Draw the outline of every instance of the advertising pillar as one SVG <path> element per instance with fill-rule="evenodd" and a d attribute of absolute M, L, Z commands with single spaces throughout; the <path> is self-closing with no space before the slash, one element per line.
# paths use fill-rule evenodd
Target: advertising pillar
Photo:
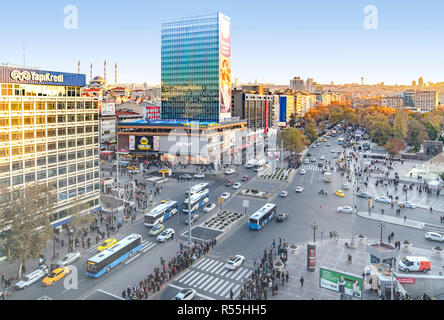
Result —
<path fill-rule="evenodd" d="M 316 271 L 315 270 L 316 262 L 316 246 L 313 242 L 313 244 L 308 243 L 307 246 L 307 271 L 312 272 Z"/>

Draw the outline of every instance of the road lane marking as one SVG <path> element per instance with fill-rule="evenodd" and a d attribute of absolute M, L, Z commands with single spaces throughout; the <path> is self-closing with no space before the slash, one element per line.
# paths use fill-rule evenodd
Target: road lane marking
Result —
<path fill-rule="evenodd" d="M 209 277 L 211 275 L 206 274 L 208 275 L 206 275 L 203 277 L 196 283 L 193 285 L 196 287 L 199 285 Z"/>
<path fill-rule="evenodd" d="M 220 263 L 216 260 L 213 260 L 211 263 L 200 269 L 204 271 L 205 271 L 209 269 L 214 266 L 214 265 Z"/>
<path fill-rule="evenodd" d="M 224 279 L 220 279 L 220 281 L 214 284 L 214 286 L 209 290 L 207 291 L 210 293 L 212 293 L 218 289 L 223 283 L 227 282 L 228 281 Z"/>
<path fill-rule="evenodd" d="M 197 271 L 193 270 L 191 271 L 185 275 L 180 279 L 178 279 L 179 282 L 183 282 L 187 280 L 185 279 L 187 279 L 193 275 L 197 273 Z"/>
<path fill-rule="evenodd" d="M 219 295 L 226 297 L 224 298 L 229 298 L 229 291 L 235 284 L 236 283 L 232 283 Z M 234 294 L 233 297 L 234 299 Z"/>
<path fill-rule="evenodd" d="M 244 271 L 235 278 L 235 281 L 239 281 L 249 270 L 250 269 L 244 269 Z"/>
<path fill-rule="evenodd" d="M 214 271 L 219 269 L 219 268 L 224 266 L 224 263 L 222 262 L 218 262 L 218 263 L 212 266 L 210 271 L 209 269 L 206 271 L 214 273 Z"/>
<path fill-rule="evenodd" d="M 211 275 L 208 279 L 199 286 L 199 289 L 201 289 L 208 283 L 212 280 L 215 279 L 219 279 L 212 276 Z"/>
<path fill-rule="evenodd" d="M 208 289 L 217 281 L 221 279 L 218 278 L 216 278 L 208 284 L 208 285 L 202 290 L 207 291 L 207 289 Z"/>
<path fill-rule="evenodd" d="M 240 271 L 244 270 L 244 268 L 240 268 L 234 272 L 233 273 L 233 274 L 229 276 L 230 279 L 234 279 L 234 277 L 238 275 L 240 272 Z"/>
<path fill-rule="evenodd" d="M 126 261 L 125 264 L 128 264 L 129 263 L 140 256 L 140 253 L 137 254 L 133 257 Z"/>
<path fill-rule="evenodd" d="M 226 283 L 224 283 L 221 287 L 220 286 L 218 290 L 214 292 L 215 295 L 219 295 L 220 292 L 226 288 L 226 286 L 231 284 L 231 282 L 227 280 Z M 221 295 L 222 297 L 222 294 Z"/>
<path fill-rule="evenodd" d="M 183 281 L 181 282 L 188 285 L 190 282 L 191 281 L 200 275 L 202 275 L 198 272 L 197 271 L 194 275 Z"/>
<path fill-rule="evenodd" d="M 205 267 L 210 264 L 214 262 L 215 260 L 210 259 L 203 264 L 198 267 L 195 268 L 199 269 L 204 270 Z"/>
<path fill-rule="evenodd" d="M 198 262 L 193 266 L 196 267 L 197 267 L 203 263 L 203 262 L 209 260 L 206 258 L 204 258 Z"/>

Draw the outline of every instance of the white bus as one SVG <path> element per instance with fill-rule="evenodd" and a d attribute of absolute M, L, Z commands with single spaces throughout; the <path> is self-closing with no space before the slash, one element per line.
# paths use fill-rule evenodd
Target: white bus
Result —
<path fill-rule="evenodd" d="M 146 227 L 151 227 L 166 220 L 178 212 L 178 203 L 179 202 L 170 200 L 166 202 L 159 205 L 152 209 L 151 209 L 149 213 L 145 214 L 144 219 L 144 223 Z"/>
<path fill-rule="evenodd" d="M 209 189 L 206 189 L 194 194 L 193 193 L 190 197 L 191 201 L 191 213 L 192 213 L 200 208 L 206 204 L 209 200 Z M 188 213 L 188 205 L 189 199 L 190 198 L 186 197 L 183 203 L 183 205 L 182 209 L 183 213 Z"/>
<path fill-rule="evenodd" d="M 195 185 L 190 189 L 191 195 L 201 192 L 202 190 L 209 189 L 209 183 L 200 183 L 196 185 Z M 185 195 L 188 196 L 189 192 L 190 191 L 186 191 Z"/>
<path fill-rule="evenodd" d="M 267 203 L 250 217 L 248 226 L 250 229 L 257 230 L 261 229 L 266 224 L 270 221 L 271 221 L 274 216 L 276 212 L 277 205 L 272 203 Z"/>

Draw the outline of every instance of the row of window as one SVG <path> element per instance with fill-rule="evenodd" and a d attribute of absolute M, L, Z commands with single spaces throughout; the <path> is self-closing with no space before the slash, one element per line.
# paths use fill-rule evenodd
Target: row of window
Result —
<path fill-rule="evenodd" d="M 87 133 L 93 133 L 93 126 L 80 126 L 76 127 L 63 128 L 53 129 L 44 130 L 46 129 L 26 130 L 6 132 L 0 132 L 0 142 L 16 141 L 33 139 L 37 138 L 38 139 L 49 137 L 61 136 L 70 135 L 82 134 Z M 97 131 L 99 126 L 94 126 L 97 127 Z M 88 141 L 86 144 L 90 144 Z"/>
<path fill-rule="evenodd" d="M 92 136 L 91 138 L 73 140 L 69 140 L 67 144 L 66 141 L 46 143 L 33 144 L 25 145 L 21 145 L 9 147 L 4 147 L 0 148 L 0 158 L 12 156 L 17 156 L 25 154 L 30 154 L 49 151 L 53 151 L 63 149 L 67 147 L 69 148 L 85 146 L 93 146 Z M 98 137 L 94 137 L 94 145 L 99 143 Z M 98 149 L 88 149 L 91 150 L 95 150 L 96 155 L 98 153 Z M 72 156 L 67 156 L 70 161 L 70 157 Z M 77 152 L 83 152 L 82 150 Z"/>
<path fill-rule="evenodd" d="M 90 169 L 99 166 L 99 160 L 89 160 L 85 162 L 69 164 L 68 167 L 59 165 L 59 175 L 76 172 L 77 171 L 82 171 L 86 169 Z M 1 164 L 0 167 L 0 173 L 5 173 L 13 171 L 21 170 L 25 167 L 27 169 L 35 167 L 36 162 L 34 157 L 34 159 L 28 159 L 24 161 L 15 161 L 10 165 L 9 163 Z M 38 158 L 37 162 L 37 166 L 42 166 L 46 165 L 46 157 Z M 48 156 L 48 164 L 53 164 L 57 163 L 55 156 Z M 75 160 L 76 158 L 74 153 L 74 157 L 69 160 Z M 91 156 L 87 151 L 87 157 Z M 66 161 L 66 154 L 65 157 L 63 161 Z M 78 159 L 83 158 L 83 157 L 78 157 Z"/>
<path fill-rule="evenodd" d="M 61 210 L 55 213 L 50 216 L 50 222 L 52 222 L 60 220 L 69 216 L 76 213 L 76 208 L 72 207 L 67 209 Z M 99 199 L 94 199 L 87 202 L 86 203 L 86 207 L 88 208 L 92 208 L 98 205 L 99 203 Z M 86 186 L 86 193 L 92 192 L 94 190 L 98 190 L 98 184 L 94 184 L 94 187 L 91 183 L 91 185 Z M 62 225 L 62 229 L 63 227 L 67 228 L 67 224 Z M 78 191 L 78 194 L 84 194 L 79 192 L 81 192 L 82 191 Z M 71 195 L 73 194 L 72 192 Z"/>
<path fill-rule="evenodd" d="M 162 48 L 176 46 L 184 44 L 198 44 L 211 43 L 215 41 L 219 41 L 219 36 L 217 32 L 211 32 L 213 33 L 209 33 L 201 34 L 201 36 L 187 37 L 184 36 L 180 37 L 176 37 L 166 36 L 165 37 L 161 42 L 161 46 Z"/>
<path fill-rule="evenodd" d="M 0 111 L 32 111 L 37 110 L 41 111 L 48 110 L 57 110 L 90 109 L 98 109 L 98 101 L 74 101 L 70 100 L 58 101 L 36 101 L 11 101 L 10 103 L 5 101 L 0 101 Z"/>
<path fill-rule="evenodd" d="M 81 87 L 66 86 L 48 86 L 44 85 L 22 84 L 16 84 L 2 83 L 0 86 L 0 96 L 41 96 L 64 97 L 81 97 Z"/>
<path fill-rule="evenodd" d="M 25 183 L 30 183 L 39 180 L 43 180 L 57 176 L 57 167 L 52 169 L 44 170 L 33 173 L 35 172 L 0 179 L 0 187 L 8 187 L 21 185 Z M 76 176 L 65 179 L 61 179 L 56 182 L 54 180 L 55 188 L 61 188 L 61 186 L 65 187 L 68 185 L 73 185 L 87 181 L 99 178 L 99 170 L 94 172 L 90 172 L 85 174 L 81 174 Z"/>

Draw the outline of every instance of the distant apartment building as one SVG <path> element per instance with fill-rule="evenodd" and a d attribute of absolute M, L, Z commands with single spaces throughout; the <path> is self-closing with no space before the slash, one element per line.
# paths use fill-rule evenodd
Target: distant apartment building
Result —
<path fill-rule="evenodd" d="M 388 96 L 383 98 L 382 97 L 381 105 L 386 107 L 395 109 L 402 108 L 404 103 L 402 97 L 398 96 Z"/>
<path fill-rule="evenodd" d="M 243 120 L 247 121 L 247 128 L 254 131 L 262 130 L 267 132 L 269 128 L 277 126 L 278 122 L 279 108 L 279 95 L 263 95 L 259 94 L 245 93 L 240 90 L 233 90 L 232 93 L 233 117 L 238 117 Z"/>
<path fill-rule="evenodd" d="M 295 114 L 300 117 L 301 117 L 305 116 L 306 112 L 312 108 L 316 106 L 316 95 L 303 93 L 298 93 L 296 94 L 295 95 Z"/>
<path fill-rule="evenodd" d="M 268 88 L 264 88 L 264 86 L 262 85 L 242 85 L 241 87 L 243 92 L 248 93 L 255 93 L 261 95 L 263 95 L 265 91 L 268 91 Z"/>
<path fill-rule="evenodd" d="M 414 91 L 413 90 L 409 91 L 405 91 L 403 94 L 404 102 L 404 106 L 415 111 L 425 112 L 429 112 L 434 110 L 438 105 L 438 92 L 430 90 L 428 91 L 422 90 L 418 90 Z"/>
<path fill-rule="evenodd" d="M 295 100 L 294 95 L 280 95 L 279 98 L 280 109 L 279 116 L 279 125 L 282 126 L 286 126 L 287 122 L 289 122 L 291 117 L 290 117 L 295 111 L 294 104 Z"/>
<path fill-rule="evenodd" d="M 305 90 L 309 92 L 309 93 L 313 93 L 315 90 L 315 84 L 312 78 L 308 78 L 305 83 Z"/>
<path fill-rule="evenodd" d="M 294 78 L 290 80 L 290 89 L 291 89 L 295 91 L 301 91 L 305 90 L 304 81 L 304 80 L 299 77 L 294 77 Z"/>

